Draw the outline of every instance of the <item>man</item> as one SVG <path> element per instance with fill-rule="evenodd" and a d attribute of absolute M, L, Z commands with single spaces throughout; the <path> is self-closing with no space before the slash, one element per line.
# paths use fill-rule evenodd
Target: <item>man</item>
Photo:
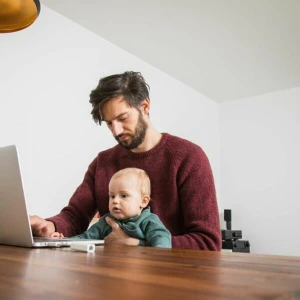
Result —
<path fill-rule="evenodd" d="M 91 92 L 90 99 L 93 108 L 92 115 L 95 122 L 100 124 L 104 121 L 118 142 L 116 146 L 110 149 L 100 152 L 88 168 L 83 181 L 71 198 L 68 205 L 57 215 L 46 220 L 36 216 L 30 217 L 33 233 L 38 236 L 49 236 L 55 231 L 61 232 L 65 236 L 73 236 L 84 232 L 97 211 L 102 215 L 108 213 L 108 184 L 113 174 L 123 168 L 134 167 L 146 170 L 152 182 L 152 198 L 150 202 L 151 211 L 157 215 L 172 234 L 172 248 L 180 248 L 214 250 L 221 250 L 221 235 L 217 203 L 213 177 L 209 162 L 203 150 L 198 146 L 186 140 L 164 133 L 159 133 L 153 126 L 149 117 L 150 105 L 149 88 L 141 74 L 136 72 L 126 72 L 122 74 L 112 75 L 101 79 L 96 89 Z M 130 245 L 139 245 L 140 241 L 125 234 L 121 228 L 111 219 L 107 219 L 108 224 L 112 227 L 112 231 L 105 239 L 105 243 L 116 243 Z"/>

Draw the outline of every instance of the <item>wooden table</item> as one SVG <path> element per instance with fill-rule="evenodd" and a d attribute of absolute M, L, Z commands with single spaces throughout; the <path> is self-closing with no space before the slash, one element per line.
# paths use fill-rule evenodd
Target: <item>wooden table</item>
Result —
<path fill-rule="evenodd" d="M 97 246 L 95 253 L 88 253 L 76 251 L 69 248 L 35 249 L 30 249 L 6 246 L 0 245 L 0 299 L 127 299 L 264 299 L 300 299 L 300 257 L 291 257 L 219 252 L 200 251 L 121 246 Z"/>

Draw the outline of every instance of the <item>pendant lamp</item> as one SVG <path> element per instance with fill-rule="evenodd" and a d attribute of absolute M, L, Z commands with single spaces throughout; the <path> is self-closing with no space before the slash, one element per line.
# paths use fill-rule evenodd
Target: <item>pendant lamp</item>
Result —
<path fill-rule="evenodd" d="M 0 0 L 0 33 L 6 33 L 21 30 L 31 25 L 35 21 L 38 16 L 40 12 L 40 4 L 39 0 Z"/>

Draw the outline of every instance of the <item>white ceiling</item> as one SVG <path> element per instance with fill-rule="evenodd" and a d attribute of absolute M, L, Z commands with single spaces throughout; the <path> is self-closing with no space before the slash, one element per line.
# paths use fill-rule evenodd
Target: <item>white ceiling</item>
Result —
<path fill-rule="evenodd" d="M 150 0 L 40 0 L 42 4 L 61 14 L 161 70 L 212 99 L 218 102 L 223 102 L 300 86 L 300 0 Z"/>

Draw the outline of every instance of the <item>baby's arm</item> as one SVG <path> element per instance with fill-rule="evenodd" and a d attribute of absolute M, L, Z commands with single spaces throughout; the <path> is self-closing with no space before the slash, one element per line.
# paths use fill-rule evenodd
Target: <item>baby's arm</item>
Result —
<path fill-rule="evenodd" d="M 145 227 L 145 235 L 147 242 L 148 245 L 152 247 L 168 248 L 172 248 L 172 237 L 170 232 L 169 231 L 160 220 L 157 215 L 153 214 L 152 213 L 150 217 L 145 220 L 147 223 Z"/>
<path fill-rule="evenodd" d="M 111 232 L 111 227 L 108 225 L 107 224 L 105 220 L 106 215 L 99 219 L 99 221 L 94 224 L 87 230 L 81 234 L 79 235 L 74 236 L 74 238 L 83 239 L 103 239 L 107 234 Z"/>

